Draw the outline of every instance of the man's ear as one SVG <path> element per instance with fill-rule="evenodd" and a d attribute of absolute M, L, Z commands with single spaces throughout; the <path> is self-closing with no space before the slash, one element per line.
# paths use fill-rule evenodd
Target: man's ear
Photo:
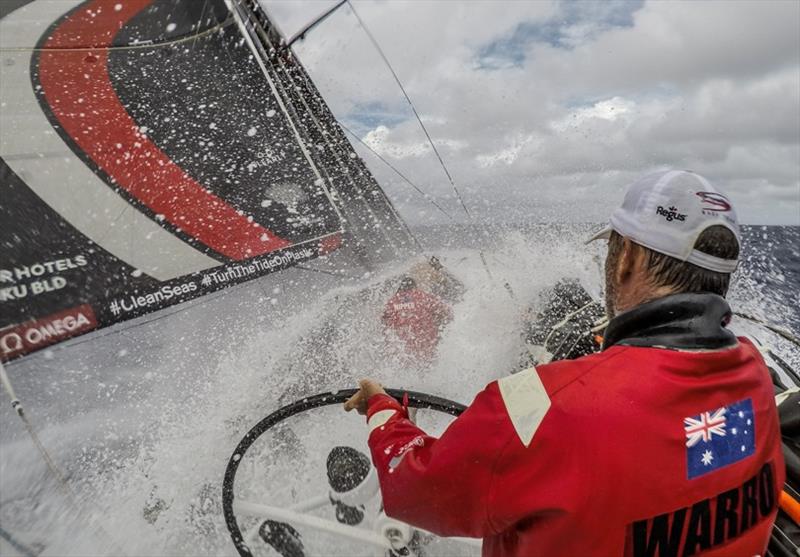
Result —
<path fill-rule="evenodd" d="M 618 258 L 616 267 L 614 271 L 614 277 L 616 284 L 621 285 L 627 281 L 633 273 L 635 268 L 635 245 L 628 237 L 623 237 Z"/>
<path fill-rule="evenodd" d="M 638 244 L 631 242 L 633 266 L 633 271 L 643 276 L 647 276 L 648 261 L 647 250 Z"/>

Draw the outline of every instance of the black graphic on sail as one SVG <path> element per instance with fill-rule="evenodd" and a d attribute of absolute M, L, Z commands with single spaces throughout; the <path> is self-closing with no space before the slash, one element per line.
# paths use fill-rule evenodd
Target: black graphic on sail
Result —
<path fill-rule="evenodd" d="M 302 66 L 281 43 L 281 37 L 254 0 L 197 2 L 190 0 L 91 0 L 63 13 L 70 3 L 34 2 L 25 6 L 38 21 L 53 22 L 48 28 L 21 26 L 1 39 L 8 52 L 2 65 L 2 131 L 0 153 L 0 359 L 9 360 L 70 337 L 137 316 L 296 264 L 347 245 L 361 262 L 369 265 L 411 249 L 411 238 L 394 209 L 344 135 Z M 37 50 L 9 49 L 28 40 Z"/>

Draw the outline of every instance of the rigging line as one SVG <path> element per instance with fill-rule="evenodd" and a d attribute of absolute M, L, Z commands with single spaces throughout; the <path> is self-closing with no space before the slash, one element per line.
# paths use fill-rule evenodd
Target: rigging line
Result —
<path fill-rule="evenodd" d="M 64 476 L 47 450 L 44 446 L 24 411 L 23 406 L 15 392 L 2 362 L 0 360 L 0 381 L 11 399 L 11 405 L 23 423 L 31 439 L 45 462 L 48 469 L 53 476 L 69 503 L 76 511 L 80 512 L 81 507 L 78 502 L 77 496 L 66 481 Z M 102 525 L 93 521 L 89 521 L 92 526 L 105 537 L 107 541 L 117 554 L 123 555 L 125 554 Z"/>
<path fill-rule="evenodd" d="M 338 131 L 344 141 L 344 145 L 347 145 L 347 150 L 339 139 L 331 142 L 328 132 L 322 125 L 316 115 L 314 109 L 308 104 L 304 95 L 300 93 L 299 98 L 316 127 L 328 145 L 333 147 L 332 152 L 350 180 L 362 193 L 365 197 L 367 191 L 359 182 L 356 178 L 360 172 L 354 174 L 351 169 L 351 162 L 348 160 L 351 155 L 357 154 L 351 143 L 347 140 L 343 133 L 339 129 Z M 418 249 L 423 250 L 422 245 L 417 237 L 413 233 L 405 221 L 401 218 L 389 199 L 386 193 L 381 190 L 376 181 L 375 183 L 382 195 L 381 196 L 388 210 L 388 216 L 393 216 L 416 245 Z M 296 84 L 282 57 L 278 55 L 277 59 L 284 73 L 289 79 L 292 84 Z M 329 129 L 334 130 L 339 123 L 335 116 L 329 110 L 327 113 L 323 112 L 323 115 L 328 114 L 330 119 L 327 125 Z M 339 150 L 347 152 L 348 148 L 350 152 L 345 159 L 336 154 Z M 300 77 L 305 83 L 309 91 L 313 94 L 312 88 L 308 87 L 309 79 Z M 369 203 L 366 204 L 367 209 L 371 215 L 375 215 Z M 368 172 L 366 165 L 362 159 L 359 160 L 364 169 Z M 393 239 L 389 234 L 385 234 L 387 239 L 391 243 L 393 243 Z M 316 99 L 313 95 L 311 99 Z M 366 184 L 370 184 L 369 179 Z"/>
<path fill-rule="evenodd" d="M 294 131 L 298 145 L 305 156 L 311 168 L 320 180 L 320 185 L 341 223 L 349 223 L 349 220 L 336 203 L 329 187 L 334 187 L 334 182 L 325 165 L 321 165 L 312 158 L 306 144 L 315 144 L 308 126 L 300 115 L 291 92 L 298 96 L 324 138 L 326 133 L 317 121 L 290 73 L 284 64 L 281 56 L 273 57 L 268 54 L 265 45 L 271 53 L 277 51 L 270 38 L 258 20 L 253 11 L 242 6 L 240 0 L 226 0 L 226 4 L 237 23 L 241 33 L 272 91 L 273 97 L 282 109 L 292 130 Z M 275 59 L 279 62 L 281 69 L 290 82 L 290 87 L 284 86 Z M 365 200 L 365 207 L 374 222 L 378 223 L 378 217 Z M 344 166 L 348 177 L 356 188 L 356 182 Z M 417 245 L 421 247 L 416 237 L 407 230 L 409 235 Z M 227 56 L 232 60 L 232 56 L 226 51 Z M 342 165 L 341 158 L 337 156 L 340 165 Z M 324 185 L 326 178 L 330 186 Z M 251 29 L 256 37 L 250 36 Z M 274 72 L 275 80 L 269 75 Z M 244 12 L 243 16 L 240 9 Z"/>
<path fill-rule="evenodd" d="M 14 390 L 11 384 L 2 362 L 0 362 L 0 379 L 4 388 L 11 399 L 11 405 L 23 422 L 31 438 L 44 460 L 49 470 L 56 479 L 59 486 L 67 497 L 73 502 L 75 495 L 65 480 L 63 475 L 44 446 L 33 428 L 24 411 L 23 407 Z"/>
<path fill-rule="evenodd" d="M 424 198 L 452 221 L 456 220 L 444 209 L 428 194 L 421 189 L 412 182 L 401 172 L 383 157 L 340 121 L 338 121 L 340 127 L 347 132 L 372 153 L 382 162 L 386 165 L 402 179 L 423 196 Z"/>
<path fill-rule="evenodd" d="M 203 16 L 205 15 L 206 10 L 208 6 L 208 0 L 204 0 L 202 9 L 200 13 L 200 15 L 198 19 L 198 25 L 202 25 Z M 193 42 L 192 40 L 191 49 L 193 52 L 197 43 L 197 38 L 199 38 L 195 36 Z M 227 17 L 226 20 L 228 19 Z"/>
<path fill-rule="evenodd" d="M 303 40 L 308 32 L 321 23 L 342 6 L 348 0 L 340 0 L 339 2 L 318 16 L 314 20 L 292 36 L 283 47 L 283 49 L 288 50 L 297 40 Z"/>
<path fill-rule="evenodd" d="M 338 119 L 333 115 L 334 122 L 344 130 L 350 134 L 360 143 L 377 157 L 381 161 L 394 171 L 398 176 L 410 185 L 424 197 L 428 201 L 451 220 L 455 219 L 427 194 L 414 184 L 403 174 L 395 167 L 364 142 Z M 288 42 L 281 47 L 281 50 L 288 51 L 294 42 L 300 39 L 304 39 L 307 32 L 311 30 L 340 8 L 347 0 L 342 0 L 334 6 L 316 18 L 299 32 L 294 35 Z M 423 249 L 420 242 L 405 223 L 401 221 L 407 233 L 418 247 L 418 248 Z M 281 66 L 285 73 L 289 74 L 281 60 Z M 316 122 L 312 111 L 309 108 L 309 111 Z M 397 214 L 395 210 L 390 206 L 392 212 Z M 305 100 L 301 97 L 301 99 L 305 105 Z M 317 127 L 321 127 L 317 122 Z"/>
<path fill-rule="evenodd" d="M 247 27 L 240 25 L 240 18 L 236 17 L 240 15 L 238 11 L 235 11 L 233 3 L 226 3 L 230 13 L 231 14 L 227 20 L 236 21 L 237 24 L 244 40 L 247 40 Z M 223 48 L 223 51 L 227 57 L 232 67 L 235 66 L 234 60 L 232 55 L 228 48 Z M 327 188 L 323 188 L 332 205 L 334 205 L 334 209 L 341 220 L 342 217 L 338 209 L 333 202 Z M 265 64 L 259 64 L 270 86 L 272 86 Z M 258 59 L 261 52 L 256 49 L 251 47 L 250 50 L 253 56 Z M 255 32 L 259 31 L 250 19 L 248 14 L 248 21 Z M 269 298 L 264 289 L 263 286 L 258 286 L 266 298 Z M 309 157 L 309 163 L 311 163 L 312 169 L 316 171 L 316 167 L 314 167 L 312 162 Z M 302 138 L 297 134 L 298 139 L 302 142 Z M 305 149 L 302 144 L 300 145 L 301 150 Z M 256 1 L 256 3 L 257 8 L 261 6 Z M 272 62 L 270 62 L 270 67 L 273 67 Z M 281 100 L 277 99 L 280 105 Z M 275 88 L 273 86 L 273 92 L 275 92 Z M 291 119 L 287 113 L 287 118 Z M 241 24 L 245 24 L 242 20 Z M 256 278 L 255 282 L 259 282 Z M 292 125 L 291 120 L 289 125 Z"/>
<path fill-rule="evenodd" d="M 168 41 L 153 43 L 154 42 L 116 46 L 101 46 L 69 47 L 0 47 L 0 52 L 49 52 L 53 53 L 60 52 L 91 52 L 100 50 L 107 51 L 114 51 L 137 50 L 162 47 L 181 44 L 202 38 L 234 23 L 233 17 L 228 17 L 223 21 L 201 32 L 182 36 Z"/>
<path fill-rule="evenodd" d="M 294 113 L 301 124 L 308 138 L 313 142 L 312 127 L 307 125 L 300 116 L 300 112 L 295 102 L 299 99 L 305 109 L 305 113 L 312 121 L 316 129 L 334 157 L 337 163 L 355 189 L 361 192 L 360 198 L 364 200 L 363 205 L 375 224 L 380 226 L 380 221 L 385 219 L 366 200 L 366 192 L 359 183 L 351 169 L 349 161 L 338 152 L 344 149 L 336 142 L 331 141 L 328 132 L 316 116 L 313 109 L 309 105 L 305 98 L 304 93 L 298 90 L 297 82 L 281 56 L 274 57 L 278 65 L 270 58 L 270 67 L 277 71 L 278 66 L 289 82 L 287 87 L 278 80 L 279 85 Z M 418 248 L 422 249 L 421 244 L 404 222 L 400 221 L 409 237 L 414 241 Z M 335 183 L 325 165 L 320 167 L 335 190 Z M 271 47 L 271 42 L 260 26 L 257 30 Z M 388 243 L 395 247 L 395 241 L 389 233 L 385 235 Z M 332 130 L 335 121 L 327 124 Z M 396 217 L 396 213 L 389 204 L 390 209 Z M 353 153 L 352 145 L 346 143 Z M 294 96 L 289 92 L 294 90 Z"/>
<path fill-rule="evenodd" d="M 288 125 L 294 136 L 301 151 L 317 178 L 324 181 L 321 172 L 311 156 L 307 146 L 297 126 L 289 113 L 289 108 L 277 88 L 275 81 L 271 76 L 266 64 L 269 60 L 269 56 L 264 50 L 264 45 L 255 42 L 248 25 L 255 31 L 255 28 L 248 15 L 247 22 L 241 12 L 240 0 L 224 0 L 254 58 L 269 85 L 271 91 L 281 110 L 286 116 Z M 323 185 L 322 188 L 340 220 L 344 219 L 338 207 L 334 202 L 328 188 Z"/>
<path fill-rule="evenodd" d="M 389 199 L 388 195 L 382 190 L 376 180 L 372 178 L 382 195 L 385 205 L 388 209 L 388 215 L 393 216 L 420 250 L 424 250 L 422 244 L 407 224 L 401 217 Z M 314 113 L 314 111 L 306 102 L 305 98 L 301 94 L 300 98 L 307 110 L 312 120 L 325 138 L 330 146 L 332 142 L 328 138 L 328 133 L 323 127 Z M 337 157 L 351 181 L 357 186 L 358 181 L 354 177 L 350 167 L 351 163 L 347 160 L 342 161 L 338 154 Z M 341 128 L 345 128 L 331 112 L 328 126 L 334 131 L 337 125 Z M 348 157 L 353 154 L 357 154 L 351 143 L 346 138 L 339 130 L 350 153 Z M 333 152 L 336 153 L 337 149 L 347 151 L 338 139 L 333 145 Z M 295 83 L 282 60 L 279 58 L 282 68 L 293 83 Z M 359 160 L 365 171 L 369 172 L 365 162 L 359 156 Z M 371 207 L 367 203 L 367 207 L 372 215 Z M 363 191 L 366 195 L 366 191 L 359 187 Z M 354 174 L 358 176 L 360 172 Z"/>
<path fill-rule="evenodd" d="M 387 57 L 377 41 L 357 12 L 351 2 L 347 0 L 348 5 L 364 31 L 383 60 L 404 96 L 420 126 L 423 131 L 452 187 L 461 206 L 468 217 L 472 220 L 472 216 L 462 197 L 433 140 L 422 120 L 414 105 Z"/>
<path fill-rule="evenodd" d="M 327 132 L 315 115 L 314 110 L 308 105 L 304 93 L 299 90 L 294 77 L 285 64 L 284 57 L 280 55 L 273 57 L 268 55 L 262 49 L 254 54 L 260 54 L 276 73 L 276 77 L 279 77 L 275 60 L 290 83 L 290 87 L 284 86 L 280 79 L 276 79 L 276 84 L 285 97 L 287 104 L 297 118 L 297 124 L 301 127 L 307 138 L 313 140 L 311 129 L 300 116 L 298 109 L 294 104 L 297 97 L 306 109 L 306 113 L 311 119 L 326 144 L 332 148 L 331 152 L 350 181 L 357 190 L 361 189 L 351 172 L 349 163 L 337 154 L 338 147 L 329 140 Z M 271 51 L 275 49 L 270 38 L 260 23 L 256 21 L 250 21 L 252 28 L 258 37 L 269 47 Z M 380 217 L 364 197 L 364 205 L 373 222 L 379 225 Z M 399 221 L 406 233 L 421 250 L 422 245 L 406 224 L 403 220 Z M 382 195 L 388 206 L 390 213 L 400 219 L 385 194 Z M 333 187 L 334 183 L 325 166 L 319 166 Z M 387 241 L 394 246 L 394 239 L 386 234 Z M 334 203 L 334 208 L 342 219 L 338 208 Z M 287 117 L 292 124 L 291 115 L 286 112 Z M 335 118 L 331 115 L 333 123 L 329 126 L 335 126 Z M 350 150 L 354 152 L 351 145 L 347 143 Z M 329 190 L 323 185 L 326 194 Z M 271 82 L 266 72 L 265 77 Z M 289 92 L 294 90 L 294 96 Z M 262 43 L 258 45 L 264 47 Z M 281 102 L 279 97 L 277 102 Z"/>
<path fill-rule="evenodd" d="M 111 223 L 103 235 L 99 239 L 95 241 L 96 244 L 103 245 L 103 242 L 112 231 L 112 229 L 116 226 L 117 222 L 121 219 L 131 206 L 130 204 L 126 204 L 117 216 Z"/>
<path fill-rule="evenodd" d="M 297 116 L 297 110 L 291 97 L 279 78 L 274 81 L 270 76 L 270 68 L 275 74 L 275 78 L 279 77 L 272 58 L 268 55 L 261 41 L 256 42 L 250 35 L 250 28 L 272 51 L 274 48 L 268 36 L 259 23 L 252 10 L 241 7 L 239 0 L 224 0 L 231 14 L 231 18 L 236 22 L 241 34 L 273 93 L 273 97 L 278 103 L 285 115 L 290 127 L 294 132 L 298 145 L 305 156 L 312 170 L 321 181 L 323 190 L 340 222 L 348 222 L 335 202 L 328 188 L 324 185 L 323 172 L 333 186 L 333 182 L 324 166 L 318 167 L 307 150 L 305 138 L 299 131 L 303 131 L 307 137 L 308 129 L 298 127 L 302 120 L 298 116 L 296 121 L 292 119 L 289 109 Z M 234 59 L 228 49 L 223 49 L 232 65 Z M 419 242 L 409 231 L 409 235 L 419 246 Z M 284 72 L 294 84 L 286 69 L 282 66 Z M 261 6 L 256 1 L 256 10 Z M 245 16 L 240 12 L 240 8 L 244 10 Z M 368 206 L 367 208 L 371 215 L 375 218 Z"/>
<path fill-rule="evenodd" d="M 304 271 L 319 273 L 341 278 L 356 279 L 345 272 L 338 273 L 333 271 L 329 271 L 320 269 L 316 269 L 298 264 L 294 267 Z"/>
<path fill-rule="evenodd" d="M 12 537 L 11 534 L 1 527 L 0 528 L 0 538 L 4 539 L 15 549 L 21 553 L 25 557 L 35 557 L 39 554 L 32 549 L 24 545 Z"/>
<path fill-rule="evenodd" d="M 456 197 L 469 220 L 474 223 L 473 217 L 466 204 L 428 130 L 421 118 L 398 76 L 387 57 L 374 36 L 370 31 L 349 0 L 347 0 L 347 4 L 358 21 L 361 27 L 383 60 L 404 96 L 429 143 L 451 185 Z M 479 249 L 480 258 L 483 266 L 490 280 L 495 280 L 486 260 L 483 250 Z M 512 300 L 516 299 L 513 291 L 507 281 L 505 287 Z"/>

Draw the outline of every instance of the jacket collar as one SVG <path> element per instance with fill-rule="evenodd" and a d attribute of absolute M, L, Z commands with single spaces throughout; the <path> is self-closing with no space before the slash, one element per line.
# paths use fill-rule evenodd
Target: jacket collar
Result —
<path fill-rule="evenodd" d="M 714 350 L 732 347 L 737 344 L 736 336 L 726 328 L 731 318 L 731 310 L 725 299 L 715 294 L 707 293 L 683 293 L 666 296 L 638 306 L 615 317 L 606 328 L 604 339 L 603 350 L 617 344 L 622 345 L 646 347 L 659 347 L 686 350 Z"/>

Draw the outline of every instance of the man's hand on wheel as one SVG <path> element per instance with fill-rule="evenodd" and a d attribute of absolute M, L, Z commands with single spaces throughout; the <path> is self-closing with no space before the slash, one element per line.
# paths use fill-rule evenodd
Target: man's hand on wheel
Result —
<path fill-rule="evenodd" d="M 354 409 L 360 414 L 365 415 L 367 411 L 367 401 L 373 396 L 379 394 L 386 394 L 382 386 L 376 381 L 369 379 L 363 379 L 359 381 L 359 390 L 349 399 L 344 404 L 344 409 L 349 412 Z"/>

